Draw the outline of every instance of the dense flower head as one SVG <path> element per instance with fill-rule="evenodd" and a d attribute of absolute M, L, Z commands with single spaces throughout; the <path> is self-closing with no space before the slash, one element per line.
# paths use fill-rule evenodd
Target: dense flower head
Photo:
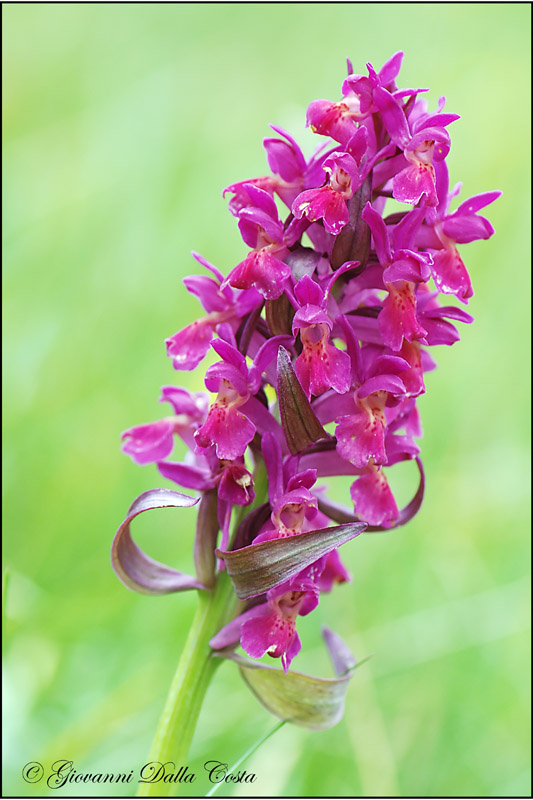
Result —
<path fill-rule="evenodd" d="M 226 276 L 198 254 L 193 255 L 209 274 L 185 278 L 186 289 L 198 298 L 206 313 L 165 341 L 175 370 L 193 370 L 212 349 L 220 359 L 205 371 L 205 394 L 166 385 L 160 399 L 171 404 L 175 414 L 125 431 L 123 449 L 137 464 L 155 463 L 162 477 L 214 499 L 210 517 L 216 536 L 200 546 L 214 549 L 218 542 L 218 569 L 225 569 L 231 553 L 245 553 L 250 571 L 261 554 L 265 564 L 283 539 L 303 552 L 300 566 L 250 590 L 244 610 L 212 639 L 213 649 L 239 643 L 251 658 L 280 657 L 285 671 L 302 646 L 296 630 L 298 616 L 312 612 L 321 594 L 350 579 L 332 536 L 314 561 L 309 556 L 313 532 L 321 532 L 326 543 L 332 524 L 364 523 L 374 530 L 386 530 L 408 522 L 421 505 L 424 483 L 418 442 L 422 432 L 416 401 L 425 391 L 424 374 L 436 366 L 428 350 L 435 345 L 453 345 L 460 337 L 454 322 L 472 323 L 472 317 L 457 305 L 440 303 L 442 293 L 466 305 L 473 292 L 462 254 L 462 244 L 490 237 L 495 230 L 480 212 L 501 194 L 495 191 L 478 194 L 449 209 L 460 188 L 449 189 L 447 160 L 451 149 L 450 128 L 460 117 L 445 110 L 445 97 L 430 111 L 422 89 L 400 89 L 397 84 L 403 53 L 396 53 L 378 70 L 368 63 L 364 74 L 348 73 L 335 100 L 315 99 L 307 108 L 307 124 L 319 139 L 319 145 L 308 159 L 290 134 L 277 126 L 263 142 L 270 174 L 233 183 L 224 190 L 247 251 Z M 399 509 L 387 476 L 396 462 L 413 461 L 421 472 L 420 489 L 407 508 Z M 329 501 L 322 477 L 351 475 L 350 509 Z M 184 462 L 170 461 L 175 434 L 190 448 Z M 259 495 L 258 476 L 267 474 L 268 497 Z M 229 527 L 234 512 L 240 522 L 232 540 Z"/>

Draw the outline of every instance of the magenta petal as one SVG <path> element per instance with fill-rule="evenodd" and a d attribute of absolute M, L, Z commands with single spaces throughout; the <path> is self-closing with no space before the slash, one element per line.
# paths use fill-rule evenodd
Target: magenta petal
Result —
<path fill-rule="evenodd" d="M 330 174 L 333 189 L 337 191 L 342 191 L 348 194 L 353 193 L 352 185 L 357 181 L 359 172 L 357 163 L 354 157 L 348 152 L 344 152 L 336 151 L 328 156 L 323 163 L 323 169 Z M 351 148 L 355 145 L 355 152 L 357 153 L 359 149 L 357 142 L 363 137 L 366 141 L 367 132 L 363 127 L 364 135 L 358 130 L 357 134 L 351 138 L 349 143 Z M 336 185 L 336 181 L 343 172 L 344 174 L 341 179 L 341 186 Z"/>
<path fill-rule="evenodd" d="M 367 367 L 367 374 L 370 376 L 375 376 L 387 374 L 397 375 L 409 367 L 409 363 L 405 358 L 400 355 L 389 355 L 385 354 L 371 360 Z M 357 393 L 361 396 L 360 392 Z"/>
<path fill-rule="evenodd" d="M 265 244 L 264 238 L 265 234 L 269 241 L 268 243 L 274 242 L 280 244 L 283 240 L 283 228 L 277 216 L 277 211 L 274 219 L 265 211 L 261 209 L 253 207 L 248 207 L 239 211 L 239 221 L 238 226 L 244 241 L 251 247 L 259 247 Z"/>
<path fill-rule="evenodd" d="M 337 444 L 337 452 L 344 458 L 358 468 L 366 467 L 371 457 L 375 463 L 381 464 L 386 463 L 387 459 L 385 449 L 385 420 L 382 413 L 362 413 L 354 415 L 339 417 L 336 430 Z"/>
<path fill-rule="evenodd" d="M 361 385 L 357 391 L 357 397 L 363 399 L 376 392 L 383 391 L 390 393 L 392 395 L 401 395 L 405 393 L 406 389 L 405 385 L 403 381 L 403 377 L 405 370 L 403 370 L 401 378 L 393 374 L 380 374 L 369 378 Z"/>
<path fill-rule="evenodd" d="M 438 290 L 444 293 L 453 294 L 460 300 L 466 303 L 473 294 L 471 282 L 465 266 L 456 248 L 452 246 L 448 247 L 433 253 L 434 264 L 432 268 L 432 272 L 435 284 Z"/>
<path fill-rule="evenodd" d="M 426 152 L 427 143 L 431 142 L 435 144 L 435 148 L 433 152 L 433 157 L 437 160 L 442 160 L 448 154 L 450 147 L 450 138 L 449 134 L 443 127 L 437 126 L 425 126 L 416 131 L 410 140 L 406 148 L 406 152 L 417 153 Z M 447 118 L 453 116 L 458 119 L 457 115 L 446 115 Z"/>
<path fill-rule="evenodd" d="M 255 184 L 250 183 L 244 187 L 249 195 L 252 205 L 265 213 L 272 219 L 277 220 L 278 218 L 278 214 L 276 204 L 271 194 L 267 191 Z"/>
<path fill-rule="evenodd" d="M 312 325 L 326 325 L 329 331 L 332 327 L 332 322 L 327 312 L 323 307 L 315 305 L 307 305 L 298 309 L 293 318 L 292 325 L 293 334 L 296 334 L 296 331 L 301 328 L 305 328 Z"/>
<path fill-rule="evenodd" d="M 249 189 L 250 185 L 257 186 L 272 195 L 277 185 L 277 180 L 269 176 L 241 181 L 226 187 L 223 191 L 222 196 L 225 197 L 226 193 L 230 192 L 234 195 L 230 200 L 228 206 L 230 211 L 234 216 L 238 216 L 241 209 L 253 204 L 249 194 Z"/>
<path fill-rule="evenodd" d="M 362 217 L 369 227 L 371 231 L 375 249 L 381 265 L 386 267 L 391 263 L 392 259 L 387 228 L 382 217 L 372 206 L 368 201 L 362 213 Z"/>
<path fill-rule="evenodd" d="M 460 115 L 449 113 L 440 113 L 438 112 L 418 119 L 413 126 L 413 129 L 415 133 L 421 132 L 426 135 L 426 138 L 432 138 L 432 136 L 425 133 L 429 128 L 444 128 L 456 120 L 460 119 Z M 446 98 L 440 98 L 444 100 Z"/>
<path fill-rule="evenodd" d="M 368 144 L 368 130 L 364 127 L 360 127 L 355 134 L 351 137 L 346 146 L 347 151 L 355 160 L 358 166 L 360 165 L 362 159 L 366 152 Z M 357 177 L 354 175 L 353 180 Z"/>
<path fill-rule="evenodd" d="M 431 269 L 432 259 L 430 255 L 426 253 L 417 253 L 407 250 L 399 250 L 394 253 L 394 261 L 383 271 L 383 279 L 385 283 L 393 283 L 399 281 L 407 281 L 416 283 L 425 282 L 431 277 Z"/>
<path fill-rule="evenodd" d="M 246 366 L 244 371 L 226 360 L 217 362 L 209 367 L 206 372 L 204 381 L 206 386 L 210 391 L 219 392 L 221 387 L 221 381 L 225 381 L 227 386 L 231 386 L 233 390 L 243 397 L 249 393 Z"/>
<path fill-rule="evenodd" d="M 290 492 L 296 489 L 304 488 L 309 489 L 313 486 L 316 481 L 317 474 L 317 470 L 313 468 L 308 468 L 290 477 L 287 483 L 287 491 Z"/>
<path fill-rule="evenodd" d="M 212 478 L 209 470 L 183 463 L 175 462 L 160 461 L 157 465 L 158 470 L 162 476 L 177 483 L 180 486 L 190 489 L 205 491 L 214 486 L 214 481 Z"/>
<path fill-rule="evenodd" d="M 256 536 L 253 540 L 253 545 L 258 544 L 262 542 L 271 541 L 279 538 L 279 531 L 274 528 L 270 528 L 264 531 L 263 531 Z"/>
<path fill-rule="evenodd" d="M 473 214 L 477 212 L 500 197 L 502 193 L 501 191 L 490 191 L 475 195 L 461 203 L 455 213 L 460 214 Z"/>
<path fill-rule="evenodd" d="M 395 251 L 412 251 L 414 242 L 420 230 L 420 227 L 427 212 L 427 208 L 423 205 L 409 211 L 395 227 L 392 236 Z M 442 172 L 440 166 L 438 171 Z"/>
<path fill-rule="evenodd" d="M 188 291 L 198 297 L 204 308 L 208 313 L 213 312 L 218 312 L 226 310 L 228 306 L 228 299 L 220 290 L 220 283 L 205 275 L 186 276 L 183 281 Z"/>
<path fill-rule="evenodd" d="M 424 323 L 427 329 L 426 340 L 427 344 L 432 346 L 440 344 L 450 346 L 460 340 L 460 336 L 456 328 L 450 323 L 444 320 L 438 319 L 429 319 Z"/>
<path fill-rule="evenodd" d="M 216 445 L 216 451 L 218 458 L 230 460 L 234 460 L 243 455 L 249 442 L 253 439 L 256 430 L 254 425 L 245 415 L 241 413 L 233 406 L 220 406 L 215 402 L 210 408 L 205 424 L 195 432 L 195 441 L 200 447 L 205 448 L 212 444 Z"/>
<path fill-rule="evenodd" d="M 299 381 L 307 394 L 316 396 L 331 388 L 340 394 L 346 393 L 350 387 L 351 363 L 348 354 L 329 344 L 322 344 L 322 346 L 315 348 L 304 346 L 304 352 L 295 360 L 294 368 Z"/>
<path fill-rule="evenodd" d="M 269 607 L 266 603 L 259 606 L 255 606 L 231 621 L 218 632 L 209 642 L 210 647 L 215 650 L 222 649 L 231 645 L 238 643 L 241 635 L 241 628 L 244 622 L 263 615 L 269 615 L 270 611 Z"/>
<path fill-rule="evenodd" d="M 219 484 L 218 496 L 232 504 L 243 506 L 249 505 L 255 499 L 255 494 L 252 475 L 243 465 L 239 464 L 230 465 L 225 468 Z"/>
<path fill-rule="evenodd" d="M 213 274 L 220 284 L 223 280 L 223 276 L 221 272 L 212 264 L 199 253 L 195 251 L 191 251 L 192 257 L 201 265 Z"/>
<path fill-rule="evenodd" d="M 240 407 L 247 417 L 254 425 L 258 433 L 262 435 L 270 431 L 276 438 L 282 447 L 286 447 L 283 431 L 279 423 L 265 406 L 255 397 L 251 397 Z"/>
<path fill-rule="evenodd" d="M 400 202 L 408 203 L 413 205 L 419 202 L 423 195 L 426 194 L 427 198 L 426 202 L 428 206 L 434 206 L 438 205 L 438 199 L 435 182 L 435 173 L 433 165 L 420 162 L 415 164 L 411 164 L 395 176 L 393 180 L 393 197 Z"/>
<path fill-rule="evenodd" d="M 345 198 L 339 193 L 333 191 L 334 197 L 328 203 L 324 210 L 323 218 L 325 230 L 334 235 L 339 234 L 342 229 L 349 221 L 348 207 Z"/>
<path fill-rule="evenodd" d="M 386 128 L 393 142 L 402 149 L 406 147 L 410 139 L 409 127 L 403 110 L 398 100 L 382 87 L 378 86 L 374 91 L 373 95 L 375 103 L 381 112 L 381 115 Z"/>
<path fill-rule="evenodd" d="M 327 185 L 319 188 L 305 191 L 298 195 L 293 204 L 292 211 L 296 218 L 301 218 L 304 214 L 312 223 L 323 218 L 325 230 L 336 236 L 348 222 L 348 212 L 346 200 L 344 196 Z"/>
<path fill-rule="evenodd" d="M 300 652 L 301 648 L 301 642 L 298 633 L 294 631 L 293 637 L 285 653 L 283 654 L 281 659 L 283 668 L 285 673 L 287 673 L 291 663 L 295 656 Z"/>
<path fill-rule="evenodd" d="M 173 425 L 172 420 L 164 419 L 153 423 L 133 427 L 123 432 L 121 438 L 126 440 L 122 447 L 122 451 L 131 457 L 133 461 L 140 465 L 144 465 L 153 462 L 165 459 L 171 452 L 173 448 Z"/>
<path fill-rule="evenodd" d="M 332 138 L 344 145 L 358 129 L 348 107 L 345 103 L 335 103 L 328 100 L 319 99 L 311 102 L 307 109 L 307 125 L 315 132 Z"/>
<path fill-rule="evenodd" d="M 291 481 L 291 487 L 296 484 L 296 488 L 292 488 L 283 494 L 272 509 L 272 520 L 277 529 L 280 536 L 299 534 L 304 520 L 304 515 L 309 520 L 316 516 L 317 510 L 317 500 L 304 485 L 298 485 L 298 481 Z M 315 471 L 310 469 L 305 477 L 310 477 L 309 473 Z M 300 473 L 301 478 L 305 476 Z"/>
<path fill-rule="evenodd" d="M 383 66 L 379 71 L 379 78 L 383 86 L 387 87 L 397 76 L 400 70 L 402 61 L 404 55 L 403 51 L 398 51 L 385 62 Z"/>
<path fill-rule="evenodd" d="M 282 129 L 270 126 L 277 132 L 285 137 L 287 141 L 276 138 L 267 138 L 263 139 L 263 145 L 267 153 L 267 160 L 272 172 L 279 175 L 285 181 L 291 183 L 296 181 L 304 174 L 306 167 L 306 162 L 301 150 L 295 141 Z"/>
<path fill-rule="evenodd" d="M 389 293 L 384 302 L 383 307 L 378 317 L 379 330 L 385 343 L 394 351 L 399 351 L 404 337 L 408 342 L 424 338 L 426 331 L 419 323 L 416 312 L 416 301 L 412 285 L 406 283 L 397 287 L 389 285 Z"/>
<path fill-rule="evenodd" d="M 262 451 L 268 477 L 268 492 L 271 505 L 275 504 L 283 492 L 283 478 L 282 455 L 280 443 L 271 432 L 266 432 L 262 438 Z"/>
<path fill-rule="evenodd" d="M 391 465 L 407 459 L 412 459 L 420 453 L 420 449 L 411 436 L 399 435 L 391 433 L 387 435 L 386 448 L 388 459 L 388 464 Z"/>
<path fill-rule="evenodd" d="M 250 657 L 260 658 L 270 650 L 277 655 L 284 652 L 292 632 L 288 630 L 290 626 L 294 630 L 294 623 L 284 625 L 284 621 L 274 612 L 267 614 L 250 618 L 243 623 L 241 630 L 241 646 Z"/>
<path fill-rule="evenodd" d="M 351 373 L 351 361 L 349 355 L 345 352 L 340 350 L 333 345 L 328 344 L 326 348 L 326 357 L 324 362 L 324 368 L 331 387 L 340 394 L 346 393 L 350 389 Z"/>
<path fill-rule="evenodd" d="M 411 343 L 404 340 L 402 347 L 400 352 L 404 359 L 408 361 L 410 368 L 401 372 L 401 378 L 406 390 L 407 394 L 411 396 L 417 396 L 425 392 L 425 387 L 423 377 L 422 356 L 428 357 L 427 352 L 422 353 L 420 346 L 416 343 Z"/>
<path fill-rule="evenodd" d="M 484 217 L 471 214 L 464 214 L 460 215 L 456 213 L 445 218 L 442 224 L 442 229 L 446 237 L 457 243 L 470 243 L 468 242 L 484 239 L 488 239 L 494 234 L 494 229 L 488 220 Z"/>
<path fill-rule="evenodd" d="M 424 319 L 439 319 L 442 317 L 453 319 L 468 324 L 473 322 L 474 318 L 460 307 L 452 306 L 438 306 L 424 310 Z"/>
<path fill-rule="evenodd" d="M 252 250 L 243 261 L 238 264 L 230 273 L 227 279 L 228 283 L 235 288 L 246 289 L 254 288 L 262 294 L 266 299 L 271 300 L 280 297 L 284 290 L 284 283 L 291 273 L 290 268 L 265 249 L 258 250 Z"/>
<path fill-rule="evenodd" d="M 173 367 L 178 370 L 192 370 L 202 361 L 209 349 L 213 334 L 212 325 L 206 317 L 193 322 L 166 340 L 167 355 L 173 359 Z"/>
<path fill-rule="evenodd" d="M 324 568 L 319 578 L 318 584 L 321 592 L 330 592 L 335 583 L 339 583 L 350 582 L 352 579 L 350 574 L 342 563 L 337 550 L 333 550 L 327 555 Z"/>
<path fill-rule="evenodd" d="M 294 288 L 294 292 L 297 299 L 301 306 L 309 305 L 318 306 L 320 307 L 324 301 L 324 293 L 319 285 L 308 275 L 304 275 L 296 284 Z"/>
<path fill-rule="evenodd" d="M 352 106 L 353 102 L 354 94 L 359 104 L 359 111 L 361 115 L 365 115 L 372 109 L 373 103 L 373 85 L 366 76 L 350 74 L 343 83 L 341 89 L 343 95 Z M 354 108 L 357 109 L 357 104 Z"/>
<path fill-rule="evenodd" d="M 261 377 L 273 361 L 277 356 L 280 345 L 290 347 L 293 343 L 292 337 L 286 334 L 272 336 L 263 343 L 253 359 L 253 366 L 250 370 L 250 379 L 254 374 L 257 382 L 257 388 L 251 391 L 255 393 L 261 384 Z"/>
<path fill-rule="evenodd" d="M 161 396 L 158 402 L 169 402 L 172 406 L 176 415 L 182 415 L 188 417 L 192 421 L 202 421 L 205 417 L 209 403 L 208 396 L 204 393 L 196 393 L 192 394 L 184 388 L 166 385 L 161 388 Z"/>
<path fill-rule="evenodd" d="M 360 470 L 348 464 L 346 460 L 341 457 L 336 451 L 328 451 L 320 454 L 320 459 L 314 454 L 305 455 L 300 458 L 300 466 L 316 465 L 317 473 L 318 477 L 330 476 L 348 474 L 358 474 Z"/>
<path fill-rule="evenodd" d="M 239 350 L 231 344 L 221 339 L 218 339 L 212 342 L 212 346 L 215 351 L 223 360 L 237 368 L 241 374 L 243 378 L 247 379 L 248 373 L 245 358 Z"/>
<path fill-rule="evenodd" d="M 350 492 L 356 514 L 371 525 L 378 525 L 391 526 L 398 517 L 399 512 L 393 495 L 383 471 L 372 467 L 368 473 L 358 478 L 352 485 Z"/>

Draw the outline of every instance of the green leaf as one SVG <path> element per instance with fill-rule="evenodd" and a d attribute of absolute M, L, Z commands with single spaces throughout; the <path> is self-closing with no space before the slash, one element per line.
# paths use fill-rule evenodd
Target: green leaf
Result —
<path fill-rule="evenodd" d="M 323 632 L 336 669 L 341 665 L 349 665 L 342 675 L 332 678 L 322 678 L 291 671 L 286 674 L 280 669 L 250 660 L 230 651 L 221 651 L 218 655 L 233 661 L 238 665 L 240 673 L 252 692 L 266 709 L 280 719 L 313 730 L 324 730 L 337 724 L 343 716 L 345 699 L 349 681 L 356 668 L 354 657 L 339 636 L 331 631 Z"/>
<path fill-rule="evenodd" d="M 285 720 L 282 720 L 275 725 L 258 739 L 227 771 L 228 774 L 234 774 L 239 766 L 258 750 L 261 745 L 265 742 L 285 724 Z M 223 781 L 219 781 L 206 793 L 205 798 L 210 797 L 214 795 L 222 785 Z"/>
<path fill-rule="evenodd" d="M 316 416 L 298 379 L 293 368 L 290 355 L 284 347 L 280 346 L 278 352 L 277 366 L 278 384 L 278 393 L 281 421 L 290 452 L 295 455 L 320 440 L 332 438 L 324 429 Z"/>
<path fill-rule="evenodd" d="M 366 523 L 358 522 L 298 534 L 288 537 L 253 544 L 235 551 L 227 552 L 217 550 L 217 555 L 223 559 L 239 600 L 262 594 L 287 580 L 328 553 L 359 535 L 366 527 Z"/>

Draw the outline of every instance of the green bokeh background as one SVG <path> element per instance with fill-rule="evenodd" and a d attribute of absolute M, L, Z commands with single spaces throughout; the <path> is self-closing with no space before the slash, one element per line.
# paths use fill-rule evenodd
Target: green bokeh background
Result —
<path fill-rule="evenodd" d="M 529 4 L 416 4 L 232 5 L 4 5 L 4 558 L 9 573 L 4 646 L 4 793 L 25 796 L 50 790 L 23 783 L 19 772 L 28 761 L 74 760 L 77 771 L 139 771 L 147 752 L 196 603 L 194 593 L 157 598 L 133 595 L 117 581 L 108 563 L 111 538 L 133 497 L 164 482 L 152 467 L 138 468 L 119 451 L 119 432 L 165 413 L 157 402 L 159 386 L 171 383 L 202 389 L 202 371 L 176 374 L 165 355 L 163 340 L 197 316 L 199 307 L 180 282 L 197 267 L 188 252 L 194 248 L 227 272 L 246 251 L 220 192 L 226 184 L 266 172 L 261 140 L 270 121 L 291 130 L 310 154 L 314 139 L 304 127 L 305 106 L 316 97 L 338 98 L 348 55 L 360 72 L 368 59 L 377 67 L 398 48 L 406 51 L 401 86 L 431 86 L 430 108 L 441 93 L 463 118 L 452 126 L 451 181 L 463 180 L 463 197 L 498 187 L 505 195 L 488 211 L 498 235 L 462 248 L 477 293 L 469 306 L 476 319 L 456 347 L 435 349 L 440 368 L 427 376 L 427 394 L 421 401 L 428 489 L 422 512 L 408 527 L 390 535 L 361 537 L 343 549 L 355 581 L 336 590 L 300 625 L 304 648 L 294 667 L 317 674 L 331 674 L 319 635 L 320 623 L 330 623 L 360 657 L 375 653 L 350 683 L 345 718 L 336 728 L 317 734 L 286 725 L 243 766 L 259 776 L 253 786 L 228 788 L 236 795 L 529 795 L 529 250 Z M 227 662 L 217 673 L 207 696 L 188 764 L 199 775 L 194 794 L 210 788 L 201 768 L 206 759 L 234 762 L 273 722 Z M 136 537 L 155 556 L 190 570 L 194 510 L 166 511 L 136 522 Z M 55 795 L 128 794 L 127 787 L 70 785 Z M 408 467 L 394 480 L 405 502 L 416 481 Z"/>

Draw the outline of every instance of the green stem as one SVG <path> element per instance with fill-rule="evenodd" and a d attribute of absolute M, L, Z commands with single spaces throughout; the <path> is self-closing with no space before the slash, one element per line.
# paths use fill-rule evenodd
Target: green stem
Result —
<path fill-rule="evenodd" d="M 211 592 L 204 590 L 198 592 L 199 604 L 155 734 L 147 765 L 142 774 L 145 782 L 141 783 L 138 793 L 139 797 L 171 797 L 177 794 L 179 784 L 156 779 L 164 772 L 158 765 L 168 764 L 167 773 L 175 772 L 186 765 L 187 756 L 206 692 L 213 674 L 222 659 L 213 656 L 209 643 L 210 639 L 233 618 L 237 605 L 237 600 L 230 580 L 225 570 L 218 573 L 215 587 Z M 263 460 L 258 458 L 254 472 L 255 500 L 250 506 L 237 508 L 233 520 L 233 537 L 243 516 L 265 500 L 268 493 L 268 478 Z"/>
<path fill-rule="evenodd" d="M 218 575 L 216 587 L 212 593 L 199 591 L 199 605 L 194 619 L 157 728 L 148 761 L 162 764 L 173 762 L 167 768 L 166 773 L 173 772 L 186 765 L 186 759 L 208 685 L 221 659 L 213 657 L 208 643 L 212 637 L 231 617 L 234 609 L 232 585 L 226 573 L 222 572 Z M 147 797 L 176 796 L 179 784 L 160 781 L 141 783 L 138 796 Z M 157 778 L 157 766 L 143 770 L 143 777 L 148 780 Z"/>

